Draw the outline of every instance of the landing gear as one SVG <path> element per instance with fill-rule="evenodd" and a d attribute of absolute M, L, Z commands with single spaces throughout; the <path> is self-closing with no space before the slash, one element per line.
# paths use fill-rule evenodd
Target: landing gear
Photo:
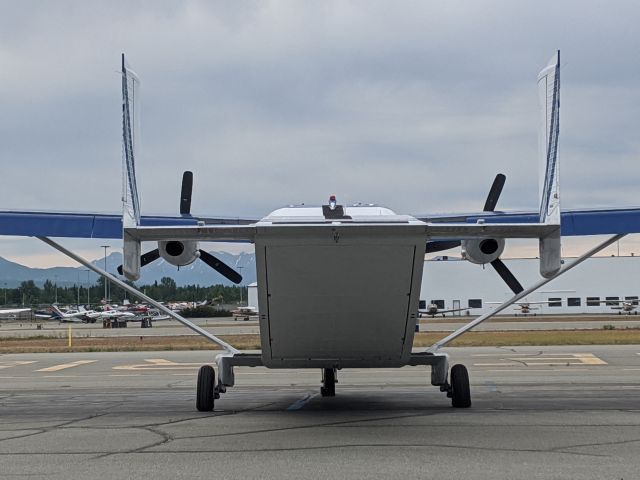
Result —
<path fill-rule="evenodd" d="M 452 406 L 455 408 L 467 408 L 471 406 L 471 401 L 469 381 L 468 371 L 464 365 L 458 364 L 451 367 L 450 378 L 450 384 L 448 392 L 448 396 L 452 399 Z"/>
<path fill-rule="evenodd" d="M 208 365 L 204 365 L 199 369 L 197 383 L 196 407 L 198 411 L 212 411 L 214 407 L 214 400 L 215 394 L 214 390 L 215 384 L 215 372 L 212 366 Z"/>
<path fill-rule="evenodd" d="M 322 378 L 322 386 L 320 390 L 322 397 L 331 397 L 335 396 L 335 383 L 337 382 L 336 377 L 336 369 L 332 368 L 324 368 Z"/>

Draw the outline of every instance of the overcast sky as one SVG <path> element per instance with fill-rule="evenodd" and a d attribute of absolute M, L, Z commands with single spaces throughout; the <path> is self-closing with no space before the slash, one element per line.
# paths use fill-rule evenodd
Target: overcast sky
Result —
<path fill-rule="evenodd" d="M 0 153 L 2 160 L 0 208 L 119 212 L 121 182 L 121 111 L 119 65 L 121 51 L 142 80 L 142 130 L 137 171 L 143 213 L 177 213 L 181 172 L 186 169 L 195 171 L 193 213 L 260 216 L 286 203 L 323 203 L 334 193 L 340 202 L 377 202 L 404 214 L 480 210 L 495 173 L 504 172 L 508 178 L 498 209 L 537 209 L 537 75 L 557 48 L 562 51 L 562 90 L 560 143 L 562 208 L 640 204 L 640 33 L 638 2 L 539 1 L 422 1 L 418 2 L 324 1 L 47 2 L 2 0 L 0 6 Z M 71 264 L 37 240 L 0 239 L 0 255 L 33 266 Z M 100 257 L 102 241 L 65 241 L 90 258 Z M 630 239 L 622 248 L 640 252 Z"/>

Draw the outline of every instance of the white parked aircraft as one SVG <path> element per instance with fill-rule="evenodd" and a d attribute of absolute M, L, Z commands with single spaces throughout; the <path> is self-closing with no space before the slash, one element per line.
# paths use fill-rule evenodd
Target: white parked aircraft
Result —
<path fill-rule="evenodd" d="M 426 309 L 418 309 L 418 316 L 421 317 L 425 315 L 430 315 L 433 319 L 437 315 L 441 315 L 444 317 L 446 313 L 450 313 L 464 311 L 470 311 L 472 308 L 456 308 L 452 309 L 440 310 L 437 304 L 433 303 L 429 303 Z"/>
<path fill-rule="evenodd" d="M 51 318 L 55 320 L 59 320 L 60 322 L 64 322 L 81 323 L 86 321 L 86 317 L 87 311 L 76 310 L 64 312 L 55 304 L 50 307 L 50 309 L 52 312 Z"/>
<path fill-rule="evenodd" d="M 0 234 L 35 236 L 222 347 L 226 351 L 216 357 L 217 377 L 212 366 L 203 366 L 198 373 L 196 407 L 202 411 L 213 410 L 214 400 L 235 384 L 234 366 L 265 366 L 269 368 L 316 368 L 322 371 L 322 395 L 335 395 L 336 371 L 345 368 L 394 368 L 410 365 L 431 365 L 431 383 L 450 396 L 454 407 L 470 407 L 471 399 L 467 369 L 462 364 L 450 368 L 448 355 L 438 351 L 454 339 L 548 283 L 627 234 L 640 231 L 640 208 L 626 208 L 561 212 L 558 170 L 560 67 L 559 51 L 537 78 L 541 104 L 540 129 L 540 181 L 539 208 L 534 212 L 499 212 L 494 210 L 506 177 L 497 175 L 482 211 L 452 215 L 400 215 L 387 208 L 375 205 L 340 205 L 333 196 L 326 205 L 281 208 L 260 219 L 194 217 L 190 214 L 192 173 L 184 174 L 179 217 L 141 217 L 135 173 L 135 139 L 132 126 L 133 100 L 138 81 L 122 60 L 124 185 L 122 218 L 110 215 L 0 211 Z M 140 277 L 140 267 L 160 257 L 178 267 L 200 259 L 237 284 L 242 278 L 236 271 L 198 247 L 201 241 L 242 241 L 255 243 L 257 269 L 261 354 L 244 353 L 62 246 L 49 237 L 123 238 L 124 248 L 123 274 L 132 281 Z M 417 316 L 425 251 L 432 252 L 461 246 L 468 262 L 492 265 L 515 295 L 488 314 L 480 316 L 420 353 L 412 349 Z M 508 238 L 539 238 L 541 280 L 525 290 L 500 259 Z M 614 235 L 569 264 L 560 265 L 560 235 Z M 142 241 L 157 241 L 157 248 L 141 256 Z"/>
<path fill-rule="evenodd" d="M 0 309 L 0 316 L 10 316 L 8 317 L 14 316 L 21 313 L 29 312 L 33 309 L 29 308 L 19 308 L 15 309 Z"/>

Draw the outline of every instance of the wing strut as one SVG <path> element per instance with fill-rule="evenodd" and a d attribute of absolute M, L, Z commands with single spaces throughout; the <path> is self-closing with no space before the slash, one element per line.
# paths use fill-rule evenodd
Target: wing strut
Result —
<path fill-rule="evenodd" d="M 428 352 L 434 353 L 450 342 L 508 307 L 569 270 L 578 265 L 595 254 L 624 237 L 627 234 L 620 234 L 612 237 L 587 252 L 569 264 L 562 268 L 555 274 L 549 278 L 545 278 L 532 286 L 522 291 L 497 307 L 493 310 L 477 318 L 473 321 L 460 328 L 441 340 L 437 342 L 427 349 Z"/>
<path fill-rule="evenodd" d="M 239 354 L 239 350 L 207 331 L 174 312 L 165 306 L 109 273 L 96 266 L 47 237 L 36 237 L 40 240 L 54 248 L 72 259 L 119 286 L 133 295 L 152 305 L 164 313 L 221 347 L 225 350 L 233 354 Z"/>

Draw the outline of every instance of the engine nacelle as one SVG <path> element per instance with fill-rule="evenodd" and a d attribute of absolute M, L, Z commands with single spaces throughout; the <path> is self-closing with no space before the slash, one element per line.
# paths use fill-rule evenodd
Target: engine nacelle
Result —
<path fill-rule="evenodd" d="M 198 243 L 193 241 L 175 241 L 158 241 L 158 248 L 162 258 L 171 264 L 179 267 L 188 265 L 194 262 L 200 255 Z"/>
<path fill-rule="evenodd" d="M 499 258 L 503 251 L 505 246 L 505 242 L 504 239 L 491 239 L 469 240 L 462 240 L 462 257 L 471 262 L 477 264 L 484 264 L 489 263 Z"/>

